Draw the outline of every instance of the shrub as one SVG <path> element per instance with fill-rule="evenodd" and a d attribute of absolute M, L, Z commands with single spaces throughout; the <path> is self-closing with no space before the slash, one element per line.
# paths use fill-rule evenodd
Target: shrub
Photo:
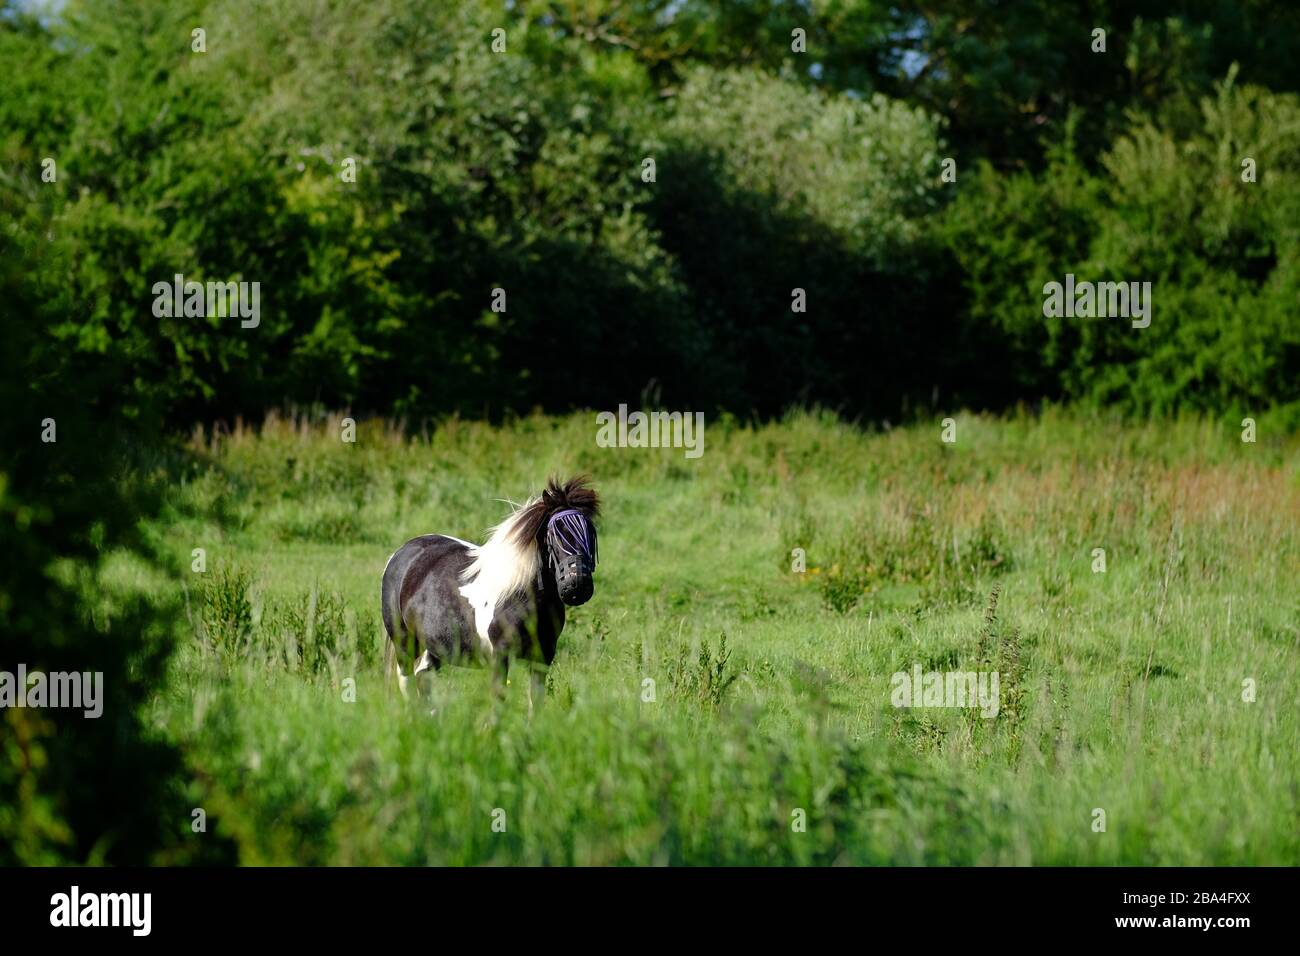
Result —
<path fill-rule="evenodd" d="M 986 166 L 945 217 L 948 243 L 965 274 L 972 321 L 994 333 L 988 346 L 1009 351 L 1016 377 L 1012 390 L 1112 404 L 1132 411 L 1165 413 L 1185 407 L 1236 416 L 1278 406 L 1300 409 L 1300 326 L 1293 311 L 1300 280 L 1297 223 L 1300 217 L 1300 98 L 1235 86 L 1231 74 L 1191 117 L 1138 118 L 1103 157 L 1099 173 L 1086 172 L 1070 148 L 1058 150 L 1045 173 L 1000 177 Z M 1151 326 L 1135 330 L 1126 318 L 1048 318 L 1043 315 L 1043 284 L 1063 280 L 1068 272 L 1079 280 L 1152 282 Z M 1242 182 L 1243 158 L 1256 161 L 1258 182 Z"/>
<path fill-rule="evenodd" d="M 211 649 L 222 657 L 231 658 L 241 654 L 247 647 L 253 632 L 253 609 L 250 591 L 252 580 L 251 573 L 242 566 L 221 564 L 206 575 L 200 592 L 201 598 L 200 620 L 202 625 L 202 638 Z"/>

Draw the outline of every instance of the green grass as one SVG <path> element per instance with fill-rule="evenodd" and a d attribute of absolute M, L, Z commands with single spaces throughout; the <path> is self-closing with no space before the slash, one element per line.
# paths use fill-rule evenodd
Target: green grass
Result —
<path fill-rule="evenodd" d="M 382 423 L 361 423 L 355 445 L 341 442 L 338 422 L 277 422 L 191 442 L 199 464 L 172 486 L 165 514 L 148 529 L 187 568 L 180 581 L 154 581 L 124 560 L 111 568 L 117 585 L 174 589 L 183 595 L 189 622 L 153 716 L 187 751 L 211 830 L 234 838 L 245 863 L 400 864 L 1300 864 L 1300 588 L 1300 441 L 1269 436 L 1244 445 L 1234 424 L 1191 419 L 1138 425 L 1051 410 L 1041 417 L 958 417 L 956 445 L 941 444 L 939 423 L 873 433 L 811 413 L 757 428 L 711 421 L 700 460 L 673 450 L 597 448 L 593 416 L 525 418 L 500 428 L 454 421 L 410 442 Z M 475 539 L 505 513 L 499 497 L 524 498 L 550 473 L 591 472 L 606 501 L 595 598 L 570 616 L 542 709 L 528 719 L 522 670 L 494 709 L 484 670 L 447 669 L 436 679 L 437 716 L 404 704 L 383 676 L 379 578 L 389 553 L 412 535 L 437 531 Z M 894 709 L 889 678 L 917 663 L 927 670 L 998 670 L 1002 690 L 996 719 L 954 709 Z M 192 549 L 206 550 L 207 572 L 189 572 Z M 807 571 L 792 572 L 792 549 L 806 549 Z M 1106 549 L 1106 573 L 1093 573 L 1093 548 Z M 1244 679 L 1256 681 L 1256 701 L 1242 701 Z"/>

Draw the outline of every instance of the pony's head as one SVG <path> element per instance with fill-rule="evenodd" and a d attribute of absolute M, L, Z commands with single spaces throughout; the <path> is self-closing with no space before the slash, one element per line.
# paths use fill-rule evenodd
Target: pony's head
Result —
<path fill-rule="evenodd" d="M 589 485 L 589 478 L 578 476 L 561 485 L 552 477 L 536 506 L 541 516 L 536 539 L 546 570 L 553 574 L 558 593 L 565 605 L 576 606 L 586 603 L 594 592 L 593 577 L 597 561 L 597 534 L 594 522 L 599 513 L 599 496 Z"/>
<path fill-rule="evenodd" d="M 577 606 L 589 601 L 594 591 L 593 577 L 597 559 L 597 535 L 594 523 L 599 514 L 600 501 L 587 476 L 575 476 L 562 484 L 552 477 L 540 496 L 529 500 L 494 530 L 488 542 L 474 551 L 475 559 L 466 572 L 466 577 L 481 581 L 494 592 L 494 603 L 522 587 L 539 572 L 552 575 L 559 596 L 566 605 Z"/>

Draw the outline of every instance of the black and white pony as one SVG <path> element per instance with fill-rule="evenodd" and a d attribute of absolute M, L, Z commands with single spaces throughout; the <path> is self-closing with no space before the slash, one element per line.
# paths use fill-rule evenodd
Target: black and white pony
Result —
<path fill-rule="evenodd" d="M 491 531 L 485 544 L 477 545 L 446 535 L 430 534 L 411 539 L 390 557 L 383 574 L 381 592 L 383 618 L 403 697 L 413 679 L 420 699 L 428 698 L 432 673 L 446 663 L 492 663 L 496 693 L 502 693 L 512 657 L 530 662 L 529 713 L 545 688 L 545 671 L 555 656 L 557 641 L 565 623 L 565 606 L 578 606 L 591 599 L 597 554 L 595 520 L 599 515 L 600 498 L 584 475 L 560 484 L 552 477 L 541 495 L 527 501 Z"/>

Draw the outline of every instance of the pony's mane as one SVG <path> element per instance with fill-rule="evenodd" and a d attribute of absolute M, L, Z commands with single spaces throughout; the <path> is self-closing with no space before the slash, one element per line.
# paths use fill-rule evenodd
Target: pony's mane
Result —
<path fill-rule="evenodd" d="M 539 543 L 550 514 L 563 509 L 576 509 L 593 522 L 598 516 L 600 507 L 599 494 L 590 487 L 590 478 L 579 474 L 561 485 L 555 477 L 550 478 L 541 495 L 527 500 L 491 530 L 485 544 L 470 547 L 471 564 L 462 572 L 462 581 L 467 582 L 461 590 L 471 604 L 497 606 L 532 584 L 540 569 L 541 557 Z"/>

